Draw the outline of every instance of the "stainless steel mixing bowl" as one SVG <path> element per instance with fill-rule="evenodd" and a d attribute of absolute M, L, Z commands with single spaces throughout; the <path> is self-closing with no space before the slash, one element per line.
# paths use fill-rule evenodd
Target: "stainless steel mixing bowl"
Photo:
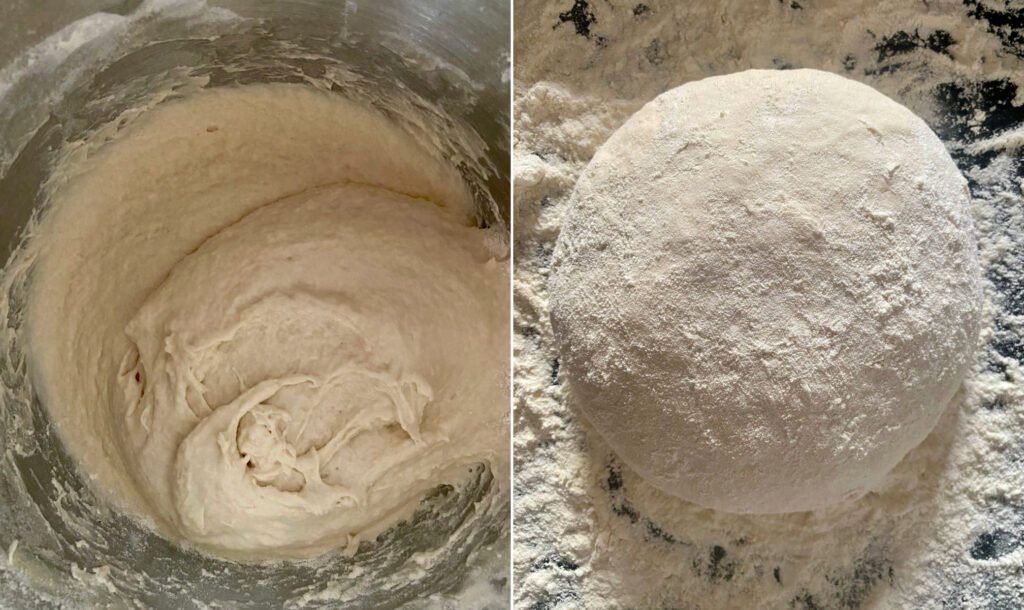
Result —
<path fill-rule="evenodd" d="M 479 226 L 508 227 L 509 202 L 508 3 L 501 0 L 258 1 L 16 0 L 0 8 L 0 94 L 0 237 L 8 260 L 32 214 L 46 204 L 44 187 L 55 152 L 65 143 L 79 140 L 175 79 L 208 87 L 257 82 L 301 82 L 371 105 L 436 146 L 461 173 L 475 196 Z M 471 582 L 502 600 L 506 590 L 503 555 L 507 550 L 508 477 L 480 465 L 464 486 L 441 486 L 422 502 L 413 517 L 361 546 L 352 558 L 338 554 L 303 562 L 245 565 L 182 549 L 108 507 L 87 486 L 31 389 L 23 348 L 18 340 L 25 285 L 3 285 L 9 297 L 0 328 L 0 545 L 14 560 L 0 560 L 0 607 L 246 607 L 393 607 Z M 471 556 L 494 569 L 469 571 L 466 559 Z"/>

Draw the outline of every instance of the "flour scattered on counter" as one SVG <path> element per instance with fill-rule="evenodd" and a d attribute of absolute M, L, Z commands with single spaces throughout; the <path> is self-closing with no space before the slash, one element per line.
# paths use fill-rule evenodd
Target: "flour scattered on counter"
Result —
<path fill-rule="evenodd" d="M 1024 16 L 996 2 L 721 2 L 715 3 L 526 1 L 517 6 L 516 43 L 515 411 L 515 602 L 523 608 L 917 608 L 1012 608 L 1024 605 L 1019 573 L 1024 557 L 1024 355 L 1020 329 L 1024 319 L 1024 223 L 1021 151 L 1013 131 L 1024 123 L 1020 78 L 1024 46 L 1005 25 Z M 772 516 L 738 516 L 706 510 L 657 491 L 624 465 L 575 412 L 548 321 L 547 284 L 553 248 L 575 180 L 596 150 L 634 111 L 663 91 L 692 80 L 752 68 L 813 68 L 831 71 L 871 85 L 922 116 L 939 135 L 968 179 L 986 286 L 986 324 L 969 378 L 933 433 L 865 498 L 822 511 Z"/>

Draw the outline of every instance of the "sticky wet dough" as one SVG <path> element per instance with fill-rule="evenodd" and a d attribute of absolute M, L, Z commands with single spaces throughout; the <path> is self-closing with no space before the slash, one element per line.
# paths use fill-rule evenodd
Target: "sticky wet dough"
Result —
<path fill-rule="evenodd" d="M 460 179 L 395 125 L 344 100 L 297 86 L 262 85 L 206 91 L 158 106 L 118 131 L 64 153 L 53 186 L 53 205 L 33 238 L 40 250 L 29 306 L 30 357 L 38 388 L 72 454 L 117 504 L 151 519 L 164 532 L 222 554 L 246 557 L 300 557 L 355 544 L 406 517 L 429 490 L 443 483 L 458 484 L 478 462 L 500 471 L 507 467 L 508 273 L 500 239 L 469 224 L 470 201 Z"/>

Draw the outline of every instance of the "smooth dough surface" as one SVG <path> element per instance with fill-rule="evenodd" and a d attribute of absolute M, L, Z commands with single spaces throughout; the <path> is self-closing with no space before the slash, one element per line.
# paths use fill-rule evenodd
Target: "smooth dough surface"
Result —
<path fill-rule="evenodd" d="M 940 141 L 919 117 L 867 86 L 822 71 L 750 71 L 693 82 L 660 95 L 630 118 L 598 151 L 578 181 L 557 243 L 549 287 L 551 318 L 573 401 L 625 462 L 662 490 L 711 508 L 740 513 L 776 513 L 817 509 L 865 493 L 930 432 L 962 381 L 978 337 L 981 283 L 966 184 Z"/>
<path fill-rule="evenodd" d="M 255 85 L 202 91 L 156 107 L 109 135 L 110 142 L 69 151 L 59 162 L 52 206 L 32 238 L 40 250 L 29 302 L 29 351 L 38 388 L 70 450 L 102 489 L 128 509 L 150 517 L 161 530 L 215 552 L 241 558 L 302 557 L 354 543 L 404 519 L 429 490 L 441 484 L 458 484 L 481 461 L 499 473 L 507 466 L 508 272 L 497 236 L 469 225 L 469 197 L 458 175 L 386 119 L 340 98 L 299 86 Z"/>

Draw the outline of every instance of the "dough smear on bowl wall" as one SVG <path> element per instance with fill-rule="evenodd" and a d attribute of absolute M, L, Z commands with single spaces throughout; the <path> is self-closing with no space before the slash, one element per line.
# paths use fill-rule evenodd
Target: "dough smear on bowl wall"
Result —
<path fill-rule="evenodd" d="M 966 183 L 936 135 L 912 112 L 865 85 L 823 71 L 746 71 L 689 83 L 659 96 L 636 113 L 599 149 L 577 182 L 555 249 L 550 282 L 550 317 L 574 403 L 624 461 L 659 489 L 710 508 L 739 513 L 779 513 L 819 509 L 868 492 L 931 431 L 962 382 L 974 354 L 981 321 L 981 280 Z"/>
<path fill-rule="evenodd" d="M 502 473 L 506 460 L 508 273 L 500 238 L 471 224 L 472 201 L 459 175 L 381 115 L 333 95 L 296 85 L 248 85 L 205 90 L 155 107 L 113 134 L 65 153 L 52 180 L 52 204 L 31 237 L 39 253 L 27 309 L 29 360 L 42 398 L 73 455 L 115 504 L 151 520 L 170 538 L 234 559 L 304 558 L 342 547 L 354 553 L 359 544 L 408 517 L 428 492 L 440 485 L 459 485 L 479 463 Z"/>

